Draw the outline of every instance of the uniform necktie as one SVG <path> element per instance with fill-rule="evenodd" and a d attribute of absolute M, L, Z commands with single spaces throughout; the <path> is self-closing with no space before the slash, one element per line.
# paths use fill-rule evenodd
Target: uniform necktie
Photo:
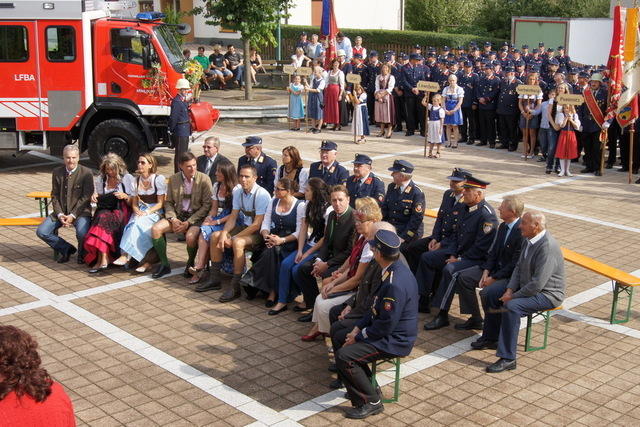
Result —
<path fill-rule="evenodd" d="M 355 196 L 357 197 L 359 193 L 359 190 L 361 186 L 362 182 L 359 178 L 356 182 L 354 193 Z"/>

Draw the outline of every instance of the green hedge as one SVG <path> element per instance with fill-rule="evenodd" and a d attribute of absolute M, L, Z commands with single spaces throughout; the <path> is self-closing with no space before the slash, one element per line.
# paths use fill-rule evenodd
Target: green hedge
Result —
<path fill-rule="evenodd" d="M 354 42 L 355 37 L 359 35 L 364 38 L 363 45 L 369 50 L 377 50 L 381 52 L 388 50 L 409 53 L 412 46 L 418 44 L 424 47 L 429 46 L 439 48 L 445 45 L 452 47 L 460 45 L 467 46 L 470 42 L 475 41 L 480 45 L 486 41 L 490 41 L 495 44 L 502 44 L 505 40 L 468 34 L 441 33 L 435 32 L 368 29 L 356 29 L 342 28 L 341 31 Z M 282 25 L 281 30 L 283 48 L 282 53 L 284 59 L 293 54 L 295 44 L 301 32 L 305 31 L 310 35 L 314 33 L 319 34 L 319 27 L 290 25 Z M 261 48 L 263 58 L 275 58 L 275 50 L 273 46 Z"/>

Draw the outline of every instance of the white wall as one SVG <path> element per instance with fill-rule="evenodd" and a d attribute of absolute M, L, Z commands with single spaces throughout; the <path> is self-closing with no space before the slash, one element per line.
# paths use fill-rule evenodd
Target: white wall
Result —
<path fill-rule="evenodd" d="M 613 27 L 613 23 L 611 19 L 573 19 L 569 20 L 569 39 L 567 48 L 568 54 L 572 60 L 580 63 L 598 65 L 607 63 L 612 39 Z"/>
<path fill-rule="evenodd" d="M 293 25 L 311 25 L 312 19 L 312 9 L 311 0 L 296 0 L 294 7 L 288 10 L 290 16 L 287 20 L 288 24 Z M 284 23 L 284 19 L 282 22 Z"/>
<path fill-rule="evenodd" d="M 193 34 L 195 38 L 208 39 L 215 39 L 216 42 L 218 38 L 223 39 L 240 39 L 240 33 L 222 33 L 219 31 L 219 27 L 206 24 L 206 19 L 203 14 L 194 15 L 194 23 Z M 204 5 L 204 0 L 193 0 L 193 7 L 199 7 Z"/>
<path fill-rule="evenodd" d="M 401 0 L 336 0 L 334 3 L 334 9 L 336 16 L 338 28 L 388 29 L 393 30 L 399 30 L 402 28 L 401 24 Z"/>

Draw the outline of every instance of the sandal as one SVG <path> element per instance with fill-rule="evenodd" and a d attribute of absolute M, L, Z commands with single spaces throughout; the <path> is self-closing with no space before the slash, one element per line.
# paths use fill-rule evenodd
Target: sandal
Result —
<path fill-rule="evenodd" d="M 437 152 L 434 156 L 435 159 L 440 158 L 440 152 Z"/>
<path fill-rule="evenodd" d="M 378 137 L 383 137 L 386 133 L 383 131 L 378 132 L 375 136 Z"/>
<path fill-rule="evenodd" d="M 199 283 L 202 277 L 202 275 L 203 269 L 194 269 L 193 273 L 192 271 L 192 267 L 190 267 L 189 271 L 192 272 L 192 276 L 190 280 L 187 282 L 190 284 L 194 284 Z"/>
<path fill-rule="evenodd" d="M 429 158 L 433 158 L 433 156 L 430 152 L 427 157 Z"/>

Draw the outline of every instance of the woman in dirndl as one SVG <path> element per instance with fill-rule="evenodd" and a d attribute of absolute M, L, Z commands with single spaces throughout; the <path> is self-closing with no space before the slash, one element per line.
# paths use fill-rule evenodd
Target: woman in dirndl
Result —
<path fill-rule="evenodd" d="M 455 74 L 451 74 L 448 78 L 449 85 L 443 89 L 442 96 L 444 100 L 445 116 L 444 122 L 448 144 L 451 148 L 457 148 L 459 140 L 459 127 L 463 122 L 461 107 L 464 96 L 464 89 L 457 84 L 457 77 Z"/>
<path fill-rule="evenodd" d="M 94 264 L 89 273 L 100 273 L 107 269 L 110 261 L 117 259 L 120 255 L 119 246 L 123 231 L 131 214 L 131 197 L 133 193 L 134 178 L 128 172 L 124 162 L 117 154 L 109 153 L 103 157 L 99 170 L 100 174 L 95 181 L 95 190 L 92 201 L 98 205 L 91 224 L 84 241 L 85 262 L 88 266 Z"/>
<path fill-rule="evenodd" d="M 375 120 L 379 125 L 381 130 L 376 136 L 380 137 L 384 136 L 385 138 L 390 139 L 392 134 L 395 123 L 395 106 L 392 92 L 395 85 L 395 78 L 391 73 L 391 67 L 387 64 L 383 64 L 380 71 L 380 75 L 376 78 L 375 85 L 375 103 L 374 112 Z"/>
<path fill-rule="evenodd" d="M 352 124 L 352 131 L 358 138 L 356 141 L 357 144 L 365 143 L 366 139 L 365 137 L 369 135 L 369 117 L 367 105 L 367 94 L 359 83 L 354 86 L 353 102 L 354 114 Z"/>
<path fill-rule="evenodd" d="M 533 154 L 537 139 L 537 135 L 540 124 L 540 117 L 543 94 L 542 89 L 537 94 L 533 95 L 521 94 L 518 96 L 519 100 L 519 104 L 520 115 L 519 126 L 522 131 L 523 137 L 524 151 L 523 158 L 533 158 Z M 534 74 L 527 75 L 527 85 L 539 85 L 538 77 Z"/>
<path fill-rule="evenodd" d="M 307 108 L 308 108 L 307 112 L 308 116 L 312 121 L 312 126 L 309 131 L 313 133 L 320 133 L 323 121 L 323 108 L 324 104 L 323 93 L 326 83 L 323 74 L 323 69 L 317 65 L 314 69 L 313 77 L 311 80 L 311 85 L 307 84 L 305 88 L 308 93 Z"/>
<path fill-rule="evenodd" d="M 331 63 L 331 69 L 328 74 L 326 80 L 326 87 L 324 91 L 324 112 L 323 114 L 325 123 L 334 125 L 332 130 L 339 130 L 340 126 L 340 116 L 339 101 L 344 97 L 345 79 L 344 74 L 339 67 L 340 63 L 338 59 L 334 59 Z"/>
<path fill-rule="evenodd" d="M 153 225 L 160 220 L 163 213 L 163 205 L 166 195 L 167 187 L 165 177 L 157 174 L 157 160 L 149 153 L 140 155 L 137 162 L 138 166 L 137 175 L 135 181 L 132 202 L 133 213 L 129 221 L 125 226 L 120 244 L 120 248 L 122 255 L 114 264 L 119 265 L 125 265 L 129 268 L 137 267 L 135 271 L 139 273 L 144 273 L 151 267 L 151 263 L 147 262 L 140 266 L 137 264 L 143 261 L 148 252 L 153 246 L 152 242 L 151 229 Z"/>

